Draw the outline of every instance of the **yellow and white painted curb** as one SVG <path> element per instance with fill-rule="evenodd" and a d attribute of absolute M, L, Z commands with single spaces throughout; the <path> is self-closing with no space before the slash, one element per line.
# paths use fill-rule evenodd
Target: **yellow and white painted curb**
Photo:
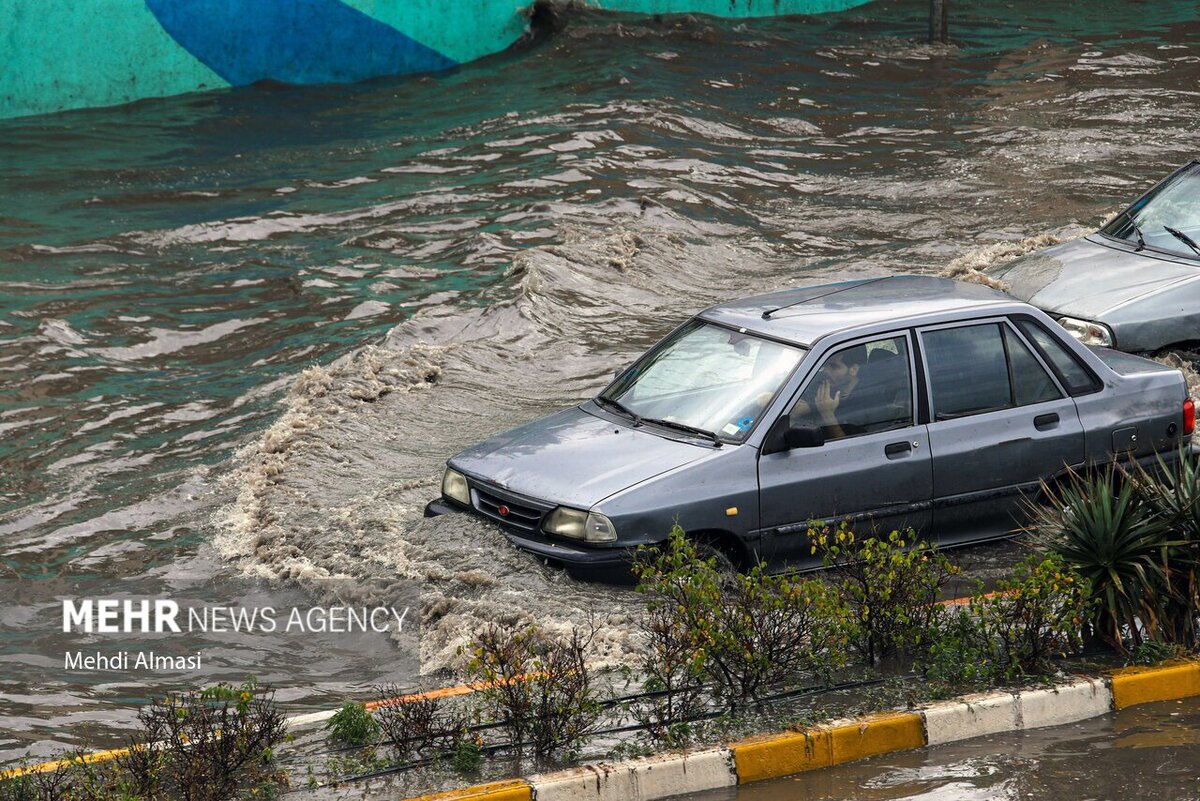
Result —
<path fill-rule="evenodd" d="M 910 712 L 880 714 L 831 722 L 801 731 L 759 736 L 723 747 L 666 753 L 615 764 L 592 764 L 557 772 L 424 796 L 410 801 L 648 801 L 786 776 L 879 755 L 1006 732 L 1068 724 L 1143 703 L 1200 696 L 1200 661 L 1121 669 L 1103 677 L 1078 677 L 1054 686 L 1011 692 L 995 692 L 963 697 Z"/>

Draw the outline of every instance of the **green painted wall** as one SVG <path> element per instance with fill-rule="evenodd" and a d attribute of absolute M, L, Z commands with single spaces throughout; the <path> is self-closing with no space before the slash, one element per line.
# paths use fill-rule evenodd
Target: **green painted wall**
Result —
<path fill-rule="evenodd" d="M 0 0 L 0 103 L 0 117 L 14 117 L 82 107 L 113 105 L 148 97 L 164 96 L 230 85 L 176 44 L 141 0 Z"/>
<path fill-rule="evenodd" d="M 103 106 L 251 82 L 266 77 L 303 83 L 325 80 L 358 80 L 362 77 L 441 69 L 507 49 L 525 33 L 531 0 L 0 0 L 0 119 L 85 107 Z M 592 5 L 609 10 L 645 13 L 703 13 L 732 18 L 835 11 L 859 5 L 867 0 L 593 0 Z M 194 20 L 211 21 L 211 29 Z"/>

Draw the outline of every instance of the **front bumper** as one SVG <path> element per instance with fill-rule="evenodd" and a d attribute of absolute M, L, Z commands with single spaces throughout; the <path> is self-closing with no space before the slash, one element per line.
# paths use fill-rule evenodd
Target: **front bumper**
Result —
<path fill-rule="evenodd" d="M 574 577 L 611 583 L 633 583 L 633 576 L 630 569 L 633 559 L 632 550 L 623 547 L 595 548 L 550 540 L 528 532 L 513 530 L 483 515 L 476 515 L 497 525 L 513 545 L 540 558 L 549 564 L 563 568 Z M 426 518 L 456 512 L 476 514 L 472 510 L 448 503 L 444 498 L 437 498 L 427 504 L 423 513 Z"/>

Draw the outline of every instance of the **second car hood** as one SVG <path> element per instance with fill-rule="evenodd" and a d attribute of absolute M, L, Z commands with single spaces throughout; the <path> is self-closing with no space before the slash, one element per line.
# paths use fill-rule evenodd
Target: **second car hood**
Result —
<path fill-rule="evenodd" d="M 586 509 L 618 491 L 711 453 L 712 448 L 666 438 L 647 431 L 608 421 L 577 407 L 514 429 L 471 447 L 451 459 L 449 464 L 457 469 L 516 493 L 552 503 Z"/>
<path fill-rule="evenodd" d="M 1183 280 L 1200 278 L 1200 265 L 1105 246 L 1088 237 L 1060 244 L 1028 255 L 987 271 L 990 276 L 1005 283 L 1009 293 L 1046 311 L 1092 319 L 1120 304 Z"/>

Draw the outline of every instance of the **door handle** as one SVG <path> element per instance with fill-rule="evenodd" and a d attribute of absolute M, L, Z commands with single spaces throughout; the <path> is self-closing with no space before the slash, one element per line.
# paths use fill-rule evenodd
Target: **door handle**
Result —
<path fill-rule="evenodd" d="M 912 445 L 909 441 L 903 441 L 887 444 L 885 447 L 885 456 L 890 459 L 900 458 L 911 453 Z"/>
<path fill-rule="evenodd" d="M 1039 415 L 1034 418 L 1034 425 L 1037 430 L 1049 430 L 1057 427 L 1060 421 L 1058 413 L 1048 413 Z"/>

